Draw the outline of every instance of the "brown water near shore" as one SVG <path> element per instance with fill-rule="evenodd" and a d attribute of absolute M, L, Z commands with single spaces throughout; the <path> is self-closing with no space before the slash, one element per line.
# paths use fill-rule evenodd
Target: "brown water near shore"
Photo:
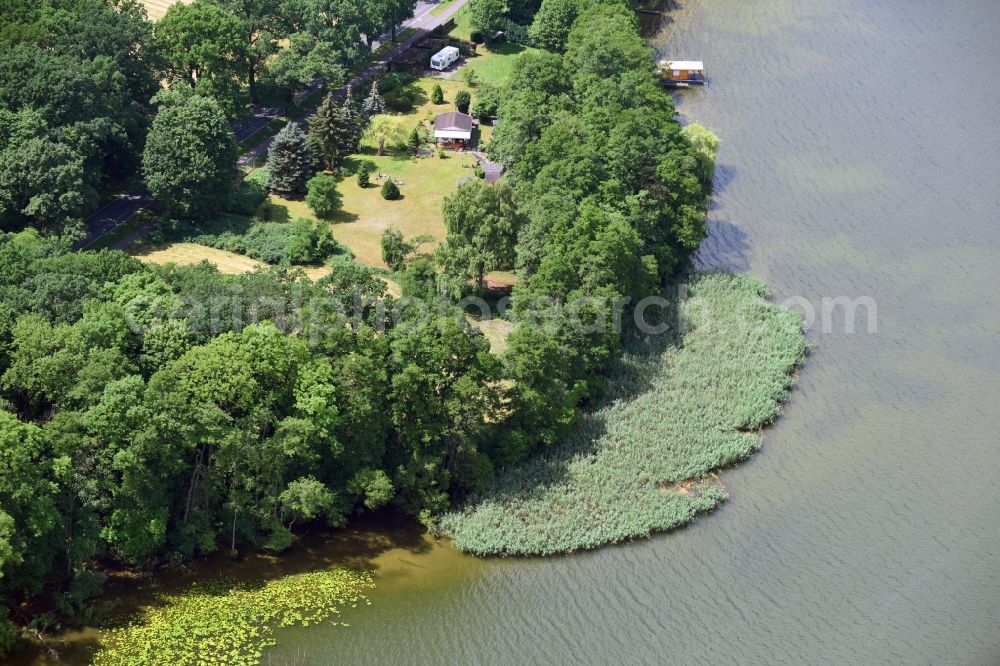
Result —
<path fill-rule="evenodd" d="M 374 604 L 351 614 L 351 628 L 319 626 L 280 630 L 269 659 L 311 664 L 742 663 L 850 664 L 865 663 L 1000 664 L 1000 409 L 1000 273 L 1000 2 L 980 0 L 945 5 L 927 0 L 687 0 L 647 29 L 661 57 L 704 59 L 711 85 L 679 92 L 679 111 L 721 136 L 716 196 L 701 264 L 761 276 L 779 301 L 792 298 L 821 312 L 823 298 L 871 298 L 877 306 L 877 331 L 868 333 L 860 312 L 852 334 L 841 309 L 809 330 L 814 347 L 781 421 L 766 433 L 764 449 L 747 464 L 722 474 L 731 500 L 687 528 L 647 540 L 553 559 L 481 560 L 461 555 L 408 524 L 362 523 L 279 558 L 252 557 L 238 564 L 214 559 L 198 575 L 272 575 L 339 563 L 375 569 Z"/>

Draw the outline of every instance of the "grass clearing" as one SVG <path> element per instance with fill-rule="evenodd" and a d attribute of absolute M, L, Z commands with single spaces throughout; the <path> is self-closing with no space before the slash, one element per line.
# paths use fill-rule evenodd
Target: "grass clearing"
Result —
<path fill-rule="evenodd" d="M 220 272 L 226 274 L 238 274 L 269 266 L 265 263 L 236 253 L 187 242 L 176 242 L 150 246 L 144 246 L 133 248 L 130 253 L 141 261 L 154 264 L 162 264 L 173 263 L 179 265 L 189 265 L 207 261 L 217 266 Z"/>
<path fill-rule="evenodd" d="M 221 274 L 239 274 L 259 269 L 268 269 L 270 265 L 243 255 L 194 243 L 181 242 L 154 245 L 136 246 L 130 249 L 129 253 L 144 263 L 188 265 L 200 263 L 206 261 L 216 266 Z M 331 266 L 295 266 L 291 268 L 301 268 L 308 277 L 315 281 L 331 272 Z"/>
<path fill-rule="evenodd" d="M 362 144 L 363 154 L 353 156 L 346 161 L 345 167 L 353 172 L 361 160 L 371 161 L 376 166 L 368 188 L 361 189 L 352 176 L 339 180 L 339 190 L 343 197 L 343 208 L 332 220 L 331 228 L 335 239 L 350 250 L 359 263 L 385 268 L 381 253 L 381 237 L 384 230 L 394 225 L 408 238 L 426 234 L 434 237 L 436 241 L 423 247 L 428 252 L 445 236 L 445 229 L 441 213 L 442 200 L 457 188 L 459 179 L 474 176 L 475 157 L 465 153 L 446 151 L 444 160 L 435 156 L 417 158 L 400 151 L 377 157 L 374 142 L 369 141 Z M 417 103 L 410 112 L 394 115 L 404 138 L 419 123 L 431 131 L 435 115 L 454 109 L 454 98 L 458 91 L 469 88 L 460 82 L 433 78 L 421 78 L 414 82 L 418 90 Z M 297 218 L 316 219 L 303 200 L 293 200 L 271 195 L 258 212 L 258 217 L 279 222 Z M 400 188 L 403 198 L 396 201 L 383 200 L 378 189 L 384 181 L 376 178 L 378 173 L 402 181 Z M 436 84 L 441 86 L 445 94 L 445 103 L 436 105 L 431 102 L 431 91 Z"/>
<path fill-rule="evenodd" d="M 343 208 L 334 219 L 331 228 L 336 241 L 345 246 L 354 254 L 356 262 L 386 268 L 381 255 L 381 235 L 390 226 L 398 227 L 406 238 L 427 234 L 435 237 L 435 242 L 424 246 L 428 251 L 444 238 L 445 232 L 441 211 L 443 198 L 456 190 L 459 178 L 473 176 L 473 170 L 462 166 L 471 160 L 449 152 L 445 159 L 387 155 L 380 157 L 373 155 L 360 156 L 376 164 L 369 187 L 361 189 L 352 176 L 340 181 L 339 190 L 343 197 Z M 290 217 L 314 217 L 303 202 L 284 199 L 272 195 L 269 201 L 272 206 L 285 209 Z M 402 199 L 395 201 L 385 201 L 380 194 L 381 180 L 376 180 L 377 173 L 402 181 L 400 188 Z M 355 165 L 359 157 L 348 160 L 348 166 Z"/>
<path fill-rule="evenodd" d="M 678 338 L 664 335 L 630 343 L 615 368 L 607 397 L 600 407 L 584 416 L 565 441 L 547 454 L 500 473 L 490 491 L 472 499 L 463 510 L 446 515 L 440 525 L 460 549 L 481 555 L 544 555 L 592 548 L 680 526 L 725 500 L 725 492 L 713 471 L 746 459 L 762 445 L 759 430 L 779 417 L 781 404 L 794 381 L 793 371 L 808 350 L 799 315 L 766 301 L 766 287 L 756 278 L 724 274 L 708 274 L 695 277 L 681 312 L 686 325 Z"/>
<path fill-rule="evenodd" d="M 523 53 L 538 53 L 538 49 L 511 42 L 506 42 L 490 46 L 482 44 L 476 46 L 476 54 L 466 59 L 466 63 L 463 68 L 470 68 L 475 71 L 480 82 L 500 86 L 504 85 L 510 76 L 516 57 Z M 461 77 L 461 73 L 456 75 Z"/>

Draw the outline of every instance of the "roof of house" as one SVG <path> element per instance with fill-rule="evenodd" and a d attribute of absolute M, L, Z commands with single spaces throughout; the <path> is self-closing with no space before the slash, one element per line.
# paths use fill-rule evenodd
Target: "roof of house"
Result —
<path fill-rule="evenodd" d="M 435 132 L 443 131 L 460 132 L 471 132 L 473 125 L 473 119 L 471 115 L 455 111 L 439 114 L 435 120 Z"/>
<path fill-rule="evenodd" d="M 676 61 L 664 60 L 661 64 L 665 69 L 680 70 L 704 70 L 704 66 L 702 61 Z"/>

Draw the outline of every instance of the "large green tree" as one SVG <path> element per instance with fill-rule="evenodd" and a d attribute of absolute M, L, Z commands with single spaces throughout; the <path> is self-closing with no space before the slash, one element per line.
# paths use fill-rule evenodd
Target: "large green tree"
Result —
<path fill-rule="evenodd" d="M 499 375 L 499 363 L 489 352 L 489 343 L 482 334 L 466 325 L 459 314 L 423 321 L 405 322 L 395 330 L 392 342 L 392 416 L 395 433 L 389 458 L 395 470 L 394 484 L 398 490 L 401 504 L 427 521 L 437 512 L 448 506 L 449 498 L 482 486 L 492 475 L 492 465 L 480 448 L 489 430 L 489 420 L 499 407 L 496 381 Z"/>
<path fill-rule="evenodd" d="M 171 213 L 188 218 L 205 216 L 221 206 L 232 186 L 237 152 L 233 140 L 233 135 L 224 114 L 215 101 L 198 95 L 185 95 L 170 93 L 161 96 L 161 105 L 149 133 L 143 159 L 143 173 L 150 191 Z"/>
<path fill-rule="evenodd" d="M 509 6 L 507 0 L 470 0 L 469 11 L 471 24 L 474 29 L 489 35 L 503 28 L 508 17 Z"/>
<path fill-rule="evenodd" d="M 171 80 L 184 83 L 214 97 L 229 111 L 236 112 L 238 102 L 238 84 L 245 78 L 249 47 L 246 37 L 246 27 L 232 11 L 204 0 L 196 0 L 190 4 L 178 3 L 173 5 L 156 25 L 155 41 L 168 66 L 168 76 Z"/>
<path fill-rule="evenodd" d="M 452 296 L 461 296 L 470 281 L 478 290 L 483 288 L 485 275 L 488 271 L 513 269 L 517 235 L 525 220 L 519 211 L 513 189 L 505 183 L 490 186 L 479 179 L 462 184 L 454 194 L 447 196 L 442 207 L 448 234 L 437 252 L 438 261 L 442 267 L 442 291 Z"/>

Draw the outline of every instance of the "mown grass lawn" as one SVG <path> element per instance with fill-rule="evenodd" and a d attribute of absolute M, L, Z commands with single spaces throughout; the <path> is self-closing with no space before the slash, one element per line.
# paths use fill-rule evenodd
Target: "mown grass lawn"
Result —
<path fill-rule="evenodd" d="M 474 70 L 480 82 L 501 86 L 509 79 L 516 57 L 524 53 L 537 53 L 538 49 L 510 42 L 506 42 L 491 46 L 482 44 L 477 45 L 475 54 L 466 58 L 466 63 L 462 68 L 470 68 Z M 462 79 L 463 72 L 455 75 Z"/>
<path fill-rule="evenodd" d="M 435 240 L 420 249 L 430 251 L 446 234 L 441 210 L 443 198 L 456 190 L 460 178 L 473 177 L 472 156 L 449 152 L 443 160 L 435 156 L 416 158 L 404 155 L 359 155 L 348 159 L 345 165 L 353 170 L 362 158 L 376 164 L 369 187 L 361 189 L 353 177 L 341 179 L 339 189 L 343 197 L 343 208 L 330 223 L 335 239 L 349 248 L 359 263 L 385 268 L 381 255 L 381 236 L 389 226 L 396 226 L 406 238 L 430 234 Z M 315 218 L 303 201 L 286 199 L 272 195 L 266 205 L 270 207 L 272 219 Z M 387 201 L 381 197 L 380 188 L 386 177 L 392 177 L 403 183 L 399 186 L 402 196 L 401 200 Z M 376 180 L 379 173 L 384 178 Z"/>
<path fill-rule="evenodd" d="M 222 274 L 239 274 L 252 271 L 259 268 L 267 268 L 268 264 L 237 253 L 188 242 L 175 242 L 156 245 L 137 245 L 130 249 L 130 254 L 145 263 L 188 265 L 195 264 L 205 261 L 215 265 Z M 303 271 L 314 281 L 330 272 L 330 266 L 302 266 Z"/>

